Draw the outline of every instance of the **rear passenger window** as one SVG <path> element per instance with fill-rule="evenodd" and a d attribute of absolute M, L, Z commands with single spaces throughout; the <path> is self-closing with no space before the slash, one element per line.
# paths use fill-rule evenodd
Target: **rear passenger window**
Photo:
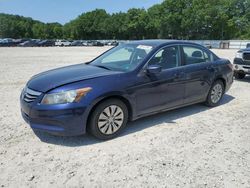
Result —
<path fill-rule="evenodd" d="M 187 65 L 200 63 L 211 62 L 212 60 L 212 56 L 209 52 L 208 54 L 207 52 L 195 47 L 183 46 L 184 56 L 186 66 Z"/>

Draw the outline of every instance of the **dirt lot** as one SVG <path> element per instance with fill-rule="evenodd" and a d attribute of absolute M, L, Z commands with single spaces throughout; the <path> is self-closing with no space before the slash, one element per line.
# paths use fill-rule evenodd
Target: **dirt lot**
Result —
<path fill-rule="evenodd" d="M 19 95 L 27 80 L 34 74 L 53 68 L 88 61 L 108 48 L 58 48 L 0 48 L 0 97 L 1 101 L 0 110 L 0 187 L 7 187 L 145 187 L 250 187 L 250 77 L 242 81 L 236 81 L 231 89 L 223 99 L 220 106 L 211 109 L 199 104 L 149 117 L 130 123 L 123 134 L 114 140 L 103 142 L 96 140 L 90 136 L 72 137 L 57 137 L 42 133 L 35 135 L 26 123 L 21 119 L 19 105 Z M 236 50 L 214 50 L 218 55 L 233 60 Z"/>

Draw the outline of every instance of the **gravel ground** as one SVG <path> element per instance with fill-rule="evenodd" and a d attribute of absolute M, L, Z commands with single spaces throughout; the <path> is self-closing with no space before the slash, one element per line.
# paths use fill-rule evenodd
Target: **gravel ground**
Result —
<path fill-rule="evenodd" d="M 104 47 L 98 48 L 91 47 L 87 48 L 58 48 L 0 48 L 0 97 L 1 101 L 0 110 L 0 187 L 7 187 L 146 187 L 244 187 L 250 187 L 250 77 L 240 81 L 235 81 L 231 89 L 224 97 L 219 107 L 209 108 L 199 104 L 141 119 L 130 123 L 122 135 L 115 139 L 104 142 L 99 141 L 87 135 L 79 137 L 57 137 L 42 133 L 34 134 L 27 124 L 20 118 L 19 95 L 27 80 L 33 75 L 42 71 L 62 66 L 84 62 L 108 49 Z M 214 50 L 221 57 L 233 59 L 236 50 Z"/>

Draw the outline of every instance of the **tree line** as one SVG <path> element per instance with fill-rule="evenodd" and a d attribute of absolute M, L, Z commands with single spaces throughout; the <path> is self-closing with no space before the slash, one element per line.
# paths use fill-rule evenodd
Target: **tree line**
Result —
<path fill-rule="evenodd" d="M 80 15 L 75 19 L 63 25 L 58 23 L 44 23 L 28 18 L 16 15 L 0 14 L 0 38 L 29 38 L 52 39 L 82 39 L 86 40 L 97 39 L 110 39 L 125 40 L 165 38 L 198 40 L 213 39 L 218 39 L 222 40 L 233 39 L 250 39 L 250 0 L 164 0 L 161 4 L 157 4 L 146 10 L 135 8 L 129 9 L 126 13 L 122 12 L 110 14 L 102 9 L 97 9 L 93 11 L 84 13 Z"/>

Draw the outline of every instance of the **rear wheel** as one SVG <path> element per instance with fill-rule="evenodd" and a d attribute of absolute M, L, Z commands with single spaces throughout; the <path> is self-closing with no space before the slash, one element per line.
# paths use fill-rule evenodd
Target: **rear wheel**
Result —
<path fill-rule="evenodd" d="M 235 72 L 235 78 L 238 79 L 244 79 L 246 75 L 244 74 L 246 73 L 240 72 Z"/>
<path fill-rule="evenodd" d="M 218 81 L 215 81 L 211 88 L 207 97 L 206 104 L 208 106 L 213 107 L 218 105 L 224 93 L 225 88 L 223 82 L 220 80 L 216 80 Z"/>
<path fill-rule="evenodd" d="M 113 138 L 117 136 L 122 130 L 126 125 L 128 120 L 128 111 L 126 106 L 122 101 L 115 99 L 110 99 L 108 100 L 103 102 L 98 105 L 95 109 L 91 115 L 89 123 L 89 130 L 92 135 L 99 139 L 105 140 Z"/>

